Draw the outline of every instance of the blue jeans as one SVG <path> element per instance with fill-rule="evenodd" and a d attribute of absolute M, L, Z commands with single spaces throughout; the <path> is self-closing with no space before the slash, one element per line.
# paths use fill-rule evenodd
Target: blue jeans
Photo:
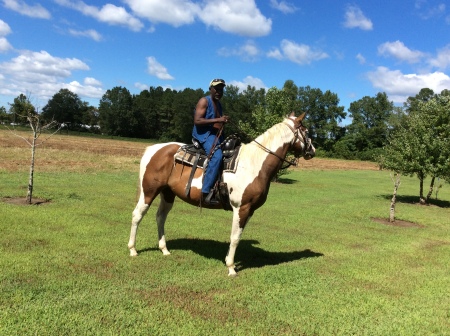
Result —
<path fill-rule="evenodd" d="M 213 186 L 217 178 L 221 164 L 223 155 L 222 150 L 218 148 L 211 157 L 209 161 L 208 165 L 204 173 L 202 189 L 202 193 L 209 193 Z M 215 135 L 211 134 L 202 145 L 208 156 L 214 143 L 216 139 Z M 222 136 L 216 141 L 216 146 L 220 144 L 222 140 Z"/>

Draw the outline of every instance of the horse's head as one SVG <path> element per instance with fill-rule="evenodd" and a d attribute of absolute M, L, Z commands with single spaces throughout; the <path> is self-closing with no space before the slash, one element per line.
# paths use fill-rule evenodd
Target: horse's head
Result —
<path fill-rule="evenodd" d="M 297 158 L 301 156 L 306 160 L 312 159 L 315 155 L 315 148 L 312 144 L 311 140 L 308 136 L 308 131 L 306 127 L 302 123 L 306 113 L 302 113 L 299 117 L 295 117 L 293 111 L 288 118 L 294 123 L 292 130 L 294 134 L 294 138 L 292 142 L 291 149 L 294 153 Z M 289 123 L 288 126 L 292 127 Z"/>

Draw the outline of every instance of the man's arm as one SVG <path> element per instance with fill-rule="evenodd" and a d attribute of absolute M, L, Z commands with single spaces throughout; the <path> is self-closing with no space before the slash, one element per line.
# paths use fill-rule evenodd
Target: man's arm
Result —
<path fill-rule="evenodd" d="M 197 125 L 204 125 L 218 123 L 226 123 L 228 119 L 228 116 L 223 116 L 219 118 L 217 118 L 209 119 L 205 118 L 208 104 L 207 98 L 203 97 L 197 102 L 196 108 L 194 116 L 194 124 Z"/>

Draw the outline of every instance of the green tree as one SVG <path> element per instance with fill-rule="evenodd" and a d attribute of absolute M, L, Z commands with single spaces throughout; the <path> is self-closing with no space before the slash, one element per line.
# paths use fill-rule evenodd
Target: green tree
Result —
<path fill-rule="evenodd" d="M 345 129 L 338 124 L 345 118 L 346 114 L 343 106 L 339 106 L 339 99 L 337 95 L 328 90 L 324 93 L 319 89 L 315 89 L 308 86 L 298 88 L 297 109 L 301 112 L 307 112 L 306 124 L 309 131 L 309 135 L 312 140 L 315 147 L 327 152 L 331 152 L 335 143 L 342 137 Z"/>
<path fill-rule="evenodd" d="M 304 111 L 299 110 L 299 107 L 297 101 L 299 89 L 295 84 L 293 80 L 286 80 L 283 86 L 283 89 L 287 94 L 289 98 L 289 105 L 288 110 L 291 112 L 295 112 L 297 116 L 298 115 Z"/>
<path fill-rule="evenodd" d="M 231 134 L 235 133 L 240 134 L 241 138 L 243 135 L 238 126 L 238 122 L 247 122 L 251 119 L 251 115 L 250 111 L 246 109 L 241 98 L 242 94 L 239 91 L 239 87 L 228 84 L 224 90 L 224 94 L 221 100 L 222 105 L 224 113 L 230 117 L 230 123 L 227 124 L 225 130 L 227 134 Z M 205 95 L 209 93 L 205 93 Z"/>
<path fill-rule="evenodd" d="M 383 154 L 380 158 L 384 167 L 405 175 L 416 175 L 419 180 L 419 199 L 422 204 L 427 203 L 433 189 L 435 177 L 439 177 L 445 179 L 448 183 L 450 180 L 450 96 L 443 94 L 435 96 L 426 101 L 419 102 L 414 110 L 405 118 L 405 122 L 390 136 L 388 145 L 385 146 Z M 428 194 L 425 198 L 423 185 L 424 180 L 428 176 L 432 177 Z"/>
<path fill-rule="evenodd" d="M 3 106 L 1 106 L 0 109 L 0 123 L 10 123 L 10 118 L 8 113 L 7 112 L 5 107 Z"/>
<path fill-rule="evenodd" d="M 251 114 L 251 118 L 249 122 L 245 122 L 239 121 L 240 129 L 248 136 L 253 139 L 264 132 L 275 124 L 282 121 L 285 116 L 289 114 L 289 97 L 286 91 L 277 89 L 276 87 L 272 87 L 268 91 L 264 100 L 265 104 L 254 105 Z"/>
<path fill-rule="evenodd" d="M 173 109 L 174 113 L 173 118 L 173 124 L 171 128 L 171 139 L 187 143 L 191 143 L 192 136 L 193 120 L 194 111 L 197 103 L 200 98 L 204 96 L 203 90 L 199 89 L 195 90 L 189 89 L 184 89 L 183 91 L 179 91 L 175 96 L 173 102 Z"/>
<path fill-rule="evenodd" d="M 99 108 L 99 122 L 102 132 L 111 135 L 118 136 L 131 137 L 135 135 L 140 125 L 139 121 L 133 113 L 133 97 L 127 89 L 122 87 L 114 87 L 113 89 L 109 90 L 105 93 L 100 101 Z"/>
<path fill-rule="evenodd" d="M 347 133 L 335 150 L 336 153 L 345 146 L 354 150 L 355 158 L 370 160 L 374 160 L 386 143 L 388 132 L 388 123 L 394 109 L 393 103 L 389 101 L 386 93 L 379 93 L 374 97 L 365 96 L 361 99 L 350 104 L 349 112 L 353 122 L 347 128 Z"/>
<path fill-rule="evenodd" d="M 428 88 L 422 88 L 418 94 L 416 96 L 412 97 L 412 96 L 408 97 L 406 102 L 404 103 L 404 107 L 407 113 L 410 113 L 419 109 L 419 105 L 420 103 L 429 101 L 431 98 L 435 96 L 433 90 Z"/>
<path fill-rule="evenodd" d="M 61 124 L 64 123 L 68 129 L 74 130 L 75 129 L 79 129 L 82 124 L 83 114 L 85 105 L 76 93 L 74 93 L 67 89 L 61 89 L 58 93 L 54 94 L 42 110 L 41 116 L 45 121 L 54 120 Z"/>
<path fill-rule="evenodd" d="M 98 108 L 95 107 L 88 104 L 87 102 L 83 102 L 81 109 L 81 122 L 84 127 L 89 129 L 89 131 L 94 133 L 99 132 L 99 115 Z"/>
<path fill-rule="evenodd" d="M 175 113 L 173 103 L 175 98 L 177 94 L 177 91 L 168 88 L 164 90 L 160 103 L 159 101 L 159 107 L 157 112 L 159 121 L 160 129 L 159 131 L 160 133 L 159 139 L 163 141 L 172 141 L 173 139 L 172 129 L 173 125 L 173 118 Z"/>
<path fill-rule="evenodd" d="M 34 114 L 35 113 L 35 109 L 33 105 L 31 103 L 28 97 L 24 94 L 20 94 L 19 96 L 15 98 L 13 104 L 9 104 L 10 106 L 10 113 L 12 116 L 12 122 L 14 125 L 19 124 L 27 123 L 28 122 L 27 117 L 31 110 Z"/>

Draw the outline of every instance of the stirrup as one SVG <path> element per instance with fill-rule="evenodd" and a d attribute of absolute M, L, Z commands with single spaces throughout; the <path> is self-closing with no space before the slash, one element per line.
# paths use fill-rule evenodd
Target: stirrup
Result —
<path fill-rule="evenodd" d="M 215 198 L 214 195 L 214 190 L 212 189 L 205 198 L 204 195 L 206 194 L 202 194 L 204 204 L 209 205 L 219 205 L 220 203 L 220 201 Z"/>

